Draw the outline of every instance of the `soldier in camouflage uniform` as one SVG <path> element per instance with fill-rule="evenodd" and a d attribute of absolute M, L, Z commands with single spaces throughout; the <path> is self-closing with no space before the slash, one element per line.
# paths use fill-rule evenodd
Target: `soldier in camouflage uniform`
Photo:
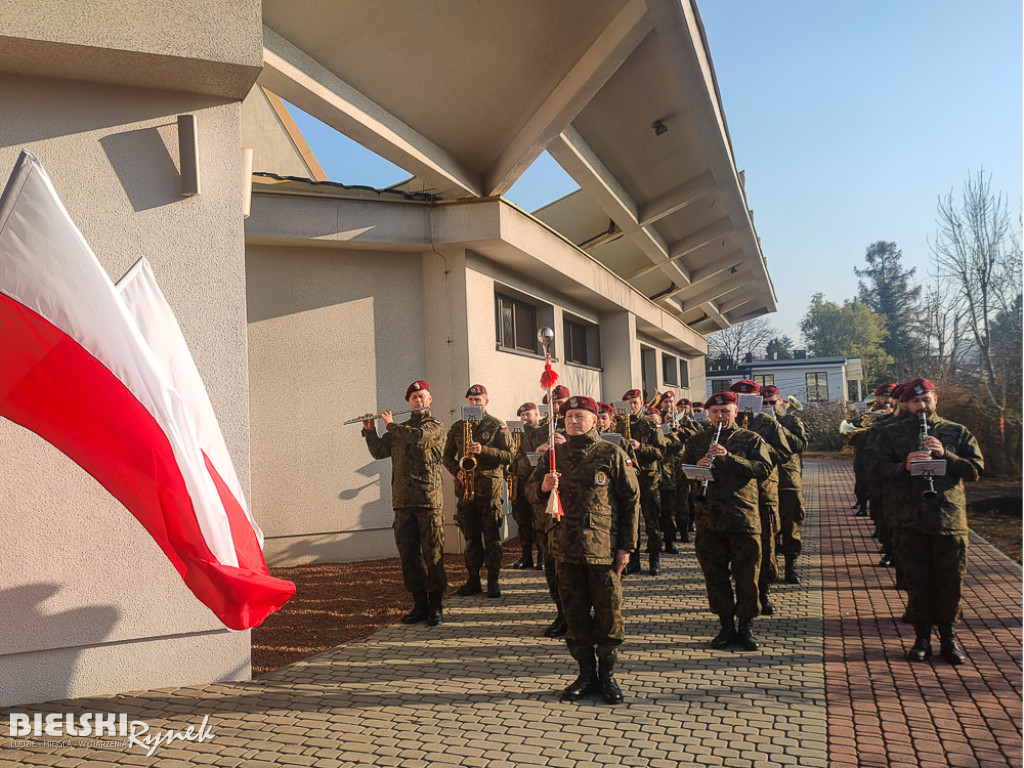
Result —
<path fill-rule="evenodd" d="M 874 534 L 882 546 L 883 557 L 878 564 L 882 567 L 890 567 L 894 565 L 895 557 L 891 530 L 884 509 L 884 496 L 882 480 L 878 473 L 871 470 L 874 460 L 874 455 L 877 450 L 877 440 L 882 429 L 892 420 L 890 400 L 896 384 L 887 383 L 878 386 L 874 391 L 875 400 L 871 407 L 871 411 L 878 414 L 873 420 L 865 441 L 865 459 L 869 470 L 866 474 L 869 513 L 875 526 Z"/>
<path fill-rule="evenodd" d="M 573 701 L 599 689 L 605 701 L 614 705 L 624 699 L 612 673 L 618 650 L 625 634 L 621 605 L 622 600 L 620 576 L 636 544 L 638 519 L 639 491 L 630 459 L 619 447 L 601 439 L 596 429 L 597 404 L 591 397 L 570 397 L 565 407 L 566 435 L 558 435 L 555 451 L 556 472 L 548 472 L 548 462 L 539 462 L 531 484 L 538 499 L 545 500 L 557 488 L 565 516 L 551 525 L 549 540 L 558 574 L 559 590 L 568 626 L 566 644 L 579 665 L 580 675 L 562 694 L 562 700 Z"/>
<path fill-rule="evenodd" d="M 787 439 L 793 453 L 778 467 L 779 477 L 778 490 L 780 526 L 780 550 L 785 560 L 785 583 L 798 584 L 800 580 L 795 568 L 796 560 L 802 549 L 800 526 L 806 515 L 802 493 L 802 455 L 807 443 L 805 427 L 796 412 L 785 413 L 778 387 L 769 384 L 761 389 L 764 404 L 775 412 L 781 430 Z"/>
<path fill-rule="evenodd" d="M 669 445 L 657 424 L 643 413 L 644 401 L 639 389 L 631 389 L 624 394 L 622 399 L 628 401 L 633 413 L 628 417 L 631 440 L 626 452 L 631 452 L 637 469 L 641 498 L 641 507 L 647 541 L 650 575 L 660 574 L 660 553 L 662 549 L 660 485 L 661 462 Z M 626 570 L 627 574 L 640 572 L 639 555 L 635 550 Z M 615 431 L 625 434 L 625 418 L 620 418 Z"/>
<path fill-rule="evenodd" d="M 455 492 L 458 499 L 456 521 L 466 542 L 464 559 L 468 574 L 467 582 L 458 589 L 459 594 L 464 596 L 481 593 L 480 568 L 487 564 L 487 596 L 500 598 L 499 576 L 502 556 L 500 531 L 503 513 L 501 499 L 504 482 L 504 466 L 513 461 L 507 426 L 500 420 L 486 412 L 488 400 L 486 389 L 481 385 L 473 385 L 466 392 L 467 405 L 482 405 L 484 417 L 469 430 L 473 440 L 464 446 L 464 422 L 460 420 L 453 424 L 448 433 L 443 455 L 444 465 L 455 478 Z M 462 470 L 459 457 L 476 459 L 476 467 L 471 470 Z M 471 501 L 465 498 L 468 482 L 473 490 Z"/>
<path fill-rule="evenodd" d="M 553 558 L 548 545 L 547 534 L 550 519 L 545 510 L 545 504 L 535 497 L 530 497 L 534 515 L 534 524 L 536 541 L 543 555 L 543 565 L 550 596 L 557 610 L 556 617 L 543 632 L 546 637 L 556 638 L 566 635 L 567 627 L 558 590 L 557 574 Z M 536 451 L 549 440 L 549 417 L 544 417 L 524 433 L 516 459 L 517 465 L 523 468 L 531 476 L 534 468 L 529 465 L 528 453 Z M 564 420 L 557 416 L 560 408 L 570 397 L 569 389 L 561 384 L 552 389 L 552 402 L 556 417 L 555 431 L 564 433 Z M 547 394 L 541 404 L 547 406 Z"/>
<path fill-rule="evenodd" d="M 769 596 L 770 586 L 779 576 L 775 550 L 775 540 L 781 528 L 778 487 L 779 481 L 779 467 L 789 459 L 792 453 L 787 437 L 773 414 L 769 416 L 763 413 L 741 414 L 737 417 L 737 425 L 759 434 L 766 442 L 773 466 L 768 477 L 759 481 L 759 507 L 762 525 L 762 563 L 759 572 L 759 595 L 761 614 L 774 615 L 775 607 Z M 736 394 L 758 394 L 760 388 L 753 380 L 742 380 L 729 387 Z"/>
<path fill-rule="evenodd" d="M 694 484 L 686 478 L 679 468 L 679 462 L 677 462 L 676 469 L 677 493 L 674 513 L 675 517 L 675 526 L 681 542 L 690 543 L 690 534 L 694 529 L 693 506 L 692 498 Z M 693 419 L 691 400 L 682 397 L 677 407 L 677 420 L 676 437 L 683 446 L 692 437 L 704 429 L 708 422 L 699 422 Z"/>
<path fill-rule="evenodd" d="M 517 449 L 509 471 L 515 474 L 517 481 L 517 494 L 511 505 L 513 517 L 517 524 L 522 552 L 521 558 L 511 566 L 516 569 L 534 568 L 533 550 L 536 545 L 538 549 L 537 558 L 538 564 L 542 562 L 542 556 L 539 545 L 536 541 L 532 506 L 525 492 L 525 487 L 533 469 L 525 462 L 519 463 L 519 453 Z M 539 419 L 539 414 L 536 404 L 532 402 L 525 402 L 517 410 L 517 414 L 524 426 L 524 435 L 526 429 L 534 426 Z"/>
<path fill-rule="evenodd" d="M 683 446 L 671 424 L 666 428 L 663 414 L 669 413 L 669 407 L 674 411 L 674 403 L 668 401 L 664 412 L 652 408 L 650 415 L 660 425 L 667 444 L 660 465 L 659 493 L 662 512 L 660 519 L 664 552 L 668 554 L 679 554 L 674 544 L 677 532 L 675 514 L 679 489 L 676 477 L 677 460 Z M 664 395 L 661 402 L 665 403 Z"/>
<path fill-rule="evenodd" d="M 905 620 L 914 623 L 916 640 L 907 657 L 912 661 L 925 661 L 932 656 L 931 639 L 932 626 L 937 624 L 940 640 L 940 654 L 951 664 L 961 665 L 967 659 L 952 629 L 962 619 L 961 595 L 967 557 L 968 533 L 963 483 L 979 479 L 983 471 L 983 458 L 976 440 L 964 426 L 941 418 L 936 413 L 938 396 L 932 383 L 924 378 L 907 384 L 899 399 L 908 406 L 909 418 L 894 419 L 879 437 L 874 465 L 884 478 L 886 508 L 891 514 L 908 598 Z M 932 478 L 935 496 L 926 496 L 927 479 L 910 475 L 911 461 L 945 460 L 946 475 Z M 922 414 L 927 422 L 927 436 L 922 435 Z"/>
<path fill-rule="evenodd" d="M 614 409 L 611 404 L 598 401 L 598 410 L 599 408 L 597 428 L 600 433 L 609 432 L 614 428 Z"/>
<path fill-rule="evenodd" d="M 373 459 L 392 458 L 392 499 L 395 516 L 393 527 L 396 545 L 400 555 L 404 584 L 414 597 L 414 608 L 400 619 L 404 623 L 414 623 L 425 620 L 433 627 L 442 621 L 442 596 L 447 584 L 443 558 L 443 478 L 441 458 L 444 439 L 444 426 L 430 415 L 431 396 L 427 382 L 419 380 L 407 387 L 406 400 L 414 411 L 406 423 L 395 423 L 390 410 L 379 414 L 387 432 L 382 436 L 378 436 L 374 419 L 363 421 L 363 435 Z"/>
<path fill-rule="evenodd" d="M 719 616 L 721 630 L 711 642 L 712 648 L 723 648 L 735 641 L 748 650 L 756 650 L 761 644 L 752 634 L 752 622 L 759 612 L 758 578 L 761 562 L 761 518 L 758 507 L 758 481 L 767 478 L 773 466 L 765 441 L 758 435 L 736 426 L 737 398 L 733 392 L 716 392 L 707 402 L 710 418 L 715 424 L 722 423 L 719 442 L 714 444 L 715 429 L 704 430 L 687 441 L 682 459 L 685 464 L 713 467 L 714 480 L 709 482 L 706 497 L 695 494 L 696 541 L 695 551 L 705 577 L 710 609 Z M 729 574 L 735 583 L 735 597 Z M 738 630 L 734 619 L 739 618 Z"/>

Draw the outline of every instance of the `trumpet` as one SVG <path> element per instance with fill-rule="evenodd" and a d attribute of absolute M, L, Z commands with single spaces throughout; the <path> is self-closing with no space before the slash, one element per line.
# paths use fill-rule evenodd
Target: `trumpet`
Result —
<path fill-rule="evenodd" d="M 705 458 L 711 458 L 710 453 L 710 448 L 719 442 L 721 432 L 723 424 L 724 423 L 720 421 L 717 426 L 716 433 L 712 442 L 709 446 L 709 451 Z M 699 494 L 699 499 L 706 499 L 708 491 L 710 479 L 704 479 L 701 490 Z"/>
<path fill-rule="evenodd" d="M 919 440 L 919 450 L 926 451 L 931 455 L 930 449 L 924 448 L 924 440 L 928 435 L 928 431 L 927 414 L 922 410 L 920 414 L 921 426 L 921 430 Z M 922 492 L 922 498 L 932 498 L 937 495 L 932 474 L 927 474 L 926 478 L 928 486 L 926 490 Z"/>
<path fill-rule="evenodd" d="M 341 425 L 347 425 L 359 423 L 369 420 L 375 420 L 381 418 L 381 414 L 374 414 L 370 413 L 362 416 L 346 420 Z M 398 416 L 410 414 L 428 410 L 427 407 L 418 408 L 394 412 L 393 411 L 392 416 Z"/>
<path fill-rule="evenodd" d="M 478 462 L 474 456 L 466 455 L 467 446 L 473 441 L 473 422 L 469 420 L 463 420 L 463 439 L 462 443 L 463 455 L 460 461 L 459 466 L 463 473 L 463 500 L 468 502 L 475 498 L 475 493 L 473 477 L 473 472 L 477 466 Z"/>
<path fill-rule="evenodd" d="M 786 413 L 789 414 L 795 411 L 802 411 L 804 407 L 795 395 L 788 395 L 787 400 Z"/>

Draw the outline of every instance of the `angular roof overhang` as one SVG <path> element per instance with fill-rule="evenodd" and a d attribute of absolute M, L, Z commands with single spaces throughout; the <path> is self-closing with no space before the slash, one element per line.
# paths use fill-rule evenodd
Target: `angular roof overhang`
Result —
<path fill-rule="evenodd" d="M 776 309 L 775 296 L 733 156 L 723 109 L 694 0 L 522 0 L 514 4 L 451 0 L 444 3 L 367 3 L 356 0 L 263 0 L 264 68 L 259 83 L 414 175 L 402 188 L 454 200 L 502 195 L 545 148 L 580 185 L 581 190 L 535 213 L 644 295 L 700 333 L 708 333 Z"/>

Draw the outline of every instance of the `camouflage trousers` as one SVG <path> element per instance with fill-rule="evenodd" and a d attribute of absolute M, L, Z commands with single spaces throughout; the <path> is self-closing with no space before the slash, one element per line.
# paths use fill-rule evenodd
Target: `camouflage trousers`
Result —
<path fill-rule="evenodd" d="M 653 478 L 639 477 L 641 511 L 647 540 L 647 552 L 661 552 L 663 548 L 663 542 L 661 528 L 661 502 L 660 489 Z"/>
<path fill-rule="evenodd" d="M 699 530 L 696 538 L 695 551 L 705 578 L 710 610 L 717 615 L 736 616 L 741 619 L 752 619 L 759 614 L 758 580 L 761 560 L 761 535 L 756 533 L 724 533 L 711 530 Z M 735 598 L 730 576 L 735 582 Z"/>
<path fill-rule="evenodd" d="M 962 615 L 961 598 L 963 578 L 966 571 L 968 540 L 967 534 L 941 535 L 927 535 L 908 528 L 902 528 L 897 531 L 897 558 L 902 564 L 902 576 L 905 582 L 908 600 L 904 620 L 912 623 L 959 624 Z"/>
<path fill-rule="evenodd" d="M 464 557 L 465 565 L 471 576 L 480 572 L 482 566 L 486 565 L 488 572 L 497 575 L 500 571 L 502 555 L 500 532 L 503 510 L 500 499 L 492 496 L 478 496 L 472 501 L 458 501 L 455 519 L 466 542 Z"/>
<path fill-rule="evenodd" d="M 684 531 L 688 529 L 693 520 L 692 484 L 689 482 L 680 482 L 676 493 L 675 522 L 677 531 Z"/>
<path fill-rule="evenodd" d="M 523 490 L 526 483 L 520 479 L 516 498 L 511 507 L 512 515 L 517 524 L 520 542 L 524 550 L 534 545 L 536 539 L 533 516 L 533 508 Z"/>
<path fill-rule="evenodd" d="M 396 508 L 393 528 L 396 545 L 400 556 L 404 585 L 411 592 L 425 591 L 430 592 L 443 591 L 447 585 L 443 556 L 443 539 L 444 535 L 443 508 Z"/>
<path fill-rule="evenodd" d="M 779 573 L 776 557 L 775 541 L 780 530 L 780 520 L 778 510 L 773 506 L 765 506 L 763 500 L 760 507 L 761 529 L 761 551 L 762 557 L 759 572 L 758 587 L 762 591 L 773 582 L 778 581 Z"/>
<path fill-rule="evenodd" d="M 595 650 L 598 660 L 605 663 L 614 662 L 617 656 L 617 648 L 623 642 L 625 631 L 621 608 L 622 596 L 620 576 L 615 573 L 611 565 L 594 565 L 556 561 L 559 592 L 567 625 L 566 644 L 573 658 L 579 660 L 591 657 Z"/>
<path fill-rule="evenodd" d="M 535 534 L 535 540 L 543 559 L 545 576 L 549 594 L 559 613 L 562 613 L 561 599 L 559 595 L 557 573 L 555 562 L 550 549 L 548 538 L 549 526 L 551 519 L 546 510 L 546 505 L 541 504 L 533 507 L 533 519 Z"/>
<path fill-rule="evenodd" d="M 806 514 L 801 490 L 797 489 L 786 490 L 779 489 L 779 507 L 781 542 L 779 552 L 786 556 L 792 556 L 799 555 L 802 549 L 802 542 L 800 532 L 800 524 L 804 521 Z"/>
<path fill-rule="evenodd" d="M 663 542 L 675 541 L 677 529 L 675 517 L 677 489 L 673 488 L 667 488 L 663 487 L 660 489 L 661 511 L 661 530 Z"/>

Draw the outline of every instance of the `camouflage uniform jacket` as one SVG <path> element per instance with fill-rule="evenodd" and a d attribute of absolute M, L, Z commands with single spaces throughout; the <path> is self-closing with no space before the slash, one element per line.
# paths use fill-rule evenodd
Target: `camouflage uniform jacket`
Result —
<path fill-rule="evenodd" d="M 549 425 L 548 418 L 544 417 L 531 426 L 527 426 L 521 439 L 519 450 L 513 460 L 513 468 L 521 478 L 528 479 L 532 476 L 534 469 L 529 462 L 528 453 L 537 451 L 538 447 L 547 441 L 549 436 Z M 556 417 L 556 432 L 564 433 L 564 419 Z"/>
<path fill-rule="evenodd" d="M 682 451 L 685 442 L 675 431 L 671 432 L 665 436 L 667 444 L 664 457 L 661 462 L 660 484 L 661 490 L 673 491 L 677 490 L 676 469 L 678 462 L 678 456 Z"/>
<path fill-rule="evenodd" d="M 779 423 L 789 443 L 792 452 L 789 458 L 780 465 L 779 490 L 802 490 L 802 462 L 801 455 L 805 450 L 807 443 L 805 426 L 796 413 L 789 413 L 779 418 Z"/>
<path fill-rule="evenodd" d="M 669 446 L 668 441 L 661 431 L 659 426 L 650 417 L 636 414 L 629 416 L 630 434 L 631 438 L 639 442 L 639 447 L 633 450 L 640 483 L 646 483 L 652 487 L 657 486 L 660 481 L 661 463 Z M 616 431 L 623 434 L 625 439 L 624 418 L 619 418 L 616 423 Z"/>
<path fill-rule="evenodd" d="M 910 528 L 928 535 L 967 535 L 966 506 L 963 482 L 978 480 L 984 470 L 983 458 L 976 440 L 966 427 L 933 414 L 928 420 L 929 434 L 939 439 L 945 450 L 946 475 L 932 478 L 938 495 L 928 500 L 922 497 L 928 481 L 921 477 L 912 477 L 906 469 L 907 454 L 917 450 L 920 442 L 920 418 L 898 418 L 890 422 L 879 435 L 874 456 L 874 467 L 881 474 L 885 487 L 887 510 L 891 510 L 897 527 Z"/>
<path fill-rule="evenodd" d="M 362 431 L 371 455 L 374 459 L 392 458 L 392 502 L 394 508 L 443 508 L 443 493 L 442 450 L 444 442 L 444 428 L 441 422 L 433 418 L 428 409 L 414 414 L 404 423 L 393 422 L 387 425 L 384 436 L 378 436 L 376 429 Z"/>
<path fill-rule="evenodd" d="M 504 481 L 503 468 L 513 460 L 508 429 L 505 423 L 490 414 L 485 413 L 479 423 L 474 423 L 471 433 L 474 441 L 480 443 L 482 447 L 481 453 L 476 455 L 477 465 L 474 471 L 474 480 L 477 493 L 483 494 Z M 444 467 L 454 476 L 460 471 L 460 458 L 464 456 L 463 436 L 464 422 L 461 420 L 454 423 L 448 432 L 443 453 Z"/>
<path fill-rule="evenodd" d="M 701 529 L 727 533 L 761 533 L 758 481 L 766 479 L 772 469 L 772 462 L 767 445 L 760 435 L 733 425 L 729 427 L 723 426 L 719 442 L 727 449 L 729 455 L 724 460 L 716 459 L 713 467 L 714 479 L 709 483 L 706 499 L 696 498 L 695 522 L 699 533 Z M 684 463 L 694 465 L 707 454 L 714 437 L 714 431 L 706 430 L 687 440 L 682 459 Z M 699 491 L 700 485 L 694 487 Z"/>
<path fill-rule="evenodd" d="M 759 413 L 747 417 L 745 428 L 761 436 L 767 445 L 773 467 L 766 479 L 759 481 L 762 502 L 770 507 L 777 506 L 779 481 L 779 473 L 777 469 L 791 457 L 793 451 L 789 444 L 788 440 L 778 422 L 769 416 Z"/>
<path fill-rule="evenodd" d="M 611 565 L 616 550 L 635 551 L 639 517 L 639 487 L 629 457 L 620 448 L 601 438 L 595 428 L 582 435 L 566 437 L 566 442 L 555 447 L 556 468 L 560 474 L 558 493 L 565 513 L 561 521 L 550 523 L 549 541 L 554 557 L 559 561 L 597 565 Z M 539 489 L 549 464 L 539 461 L 529 484 L 529 495 L 542 503 L 550 496 Z"/>

